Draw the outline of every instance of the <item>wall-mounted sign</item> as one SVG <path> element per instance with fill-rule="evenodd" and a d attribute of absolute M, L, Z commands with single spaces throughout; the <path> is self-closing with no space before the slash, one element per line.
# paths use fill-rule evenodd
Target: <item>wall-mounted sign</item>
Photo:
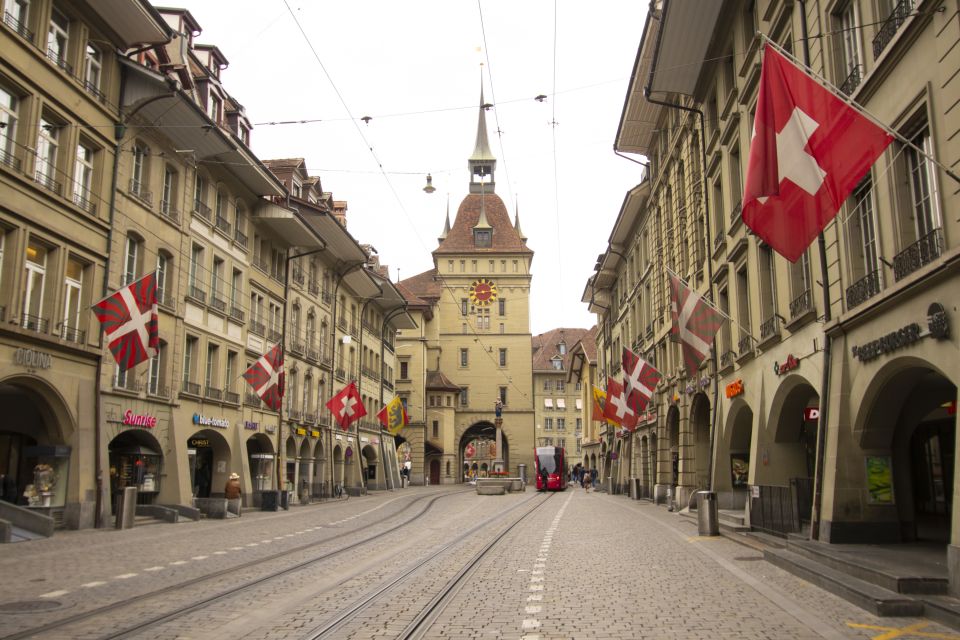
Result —
<path fill-rule="evenodd" d="M 744 384 L 741 378 L 725 386 L 725 394 L 728 399 L 744 394 Z"/>
<path fill-rule="evenodd" d="M 251 430 L 258 430 L 259 428 L 259 424 L 258 422 L 250 421 L 245 421 L 244 424 L 244 429 Z"/>
<path fill-rule="evenodd" d="M 191 448 L 210 448 L 210 440 L 206 438 L 190 438 L 188 441 L 188 446 Z"/>
<path fill-rule="evenodd" d="M 301 427 L 297 427 L 295 431 L 296 435 L 302 436 L 306 436 L 307 431 L 306 429 Z"/>
<path fill-rule="evenodd" d="M 803 411 L 803 417 L 804 421 L 815 421 L 819 420 L 820 413 L 819 408 L 815 407 L 806 407 Z"/>
<path fill-rule="evenodd" d="M 863 363 L 874 359 L 881 355 L 901 349 L 915 343 L 926 336 L 930 336 L 937 340 L 944 340 L 949 338 L 949 319 L 943 306 L 939 303 L 933 303 L 928 307 L 927 316 L 927 332 L 923 331 L 919 323 L 914 322 L 863 345 L 851 347 L 852 355 Z"/>
<path fill-rule="evenodd" d="M 269 425 L 265 425 L 264 429 L 266 433 L 270 434 L 274 434 L 276 431 L 276 425 L 268 424 Z"/>
<path fill-rule="evenodd" d="M 800 363 L 799 359 L 795 357 L 792 354 L 787 356 L 786 360 L 782 363 L 774 361 L 774 373 L 777 375 L 782 375 L 789 371 L 797 369 Z"/>
<path fill-rule="evenodd" d="M 52 356 L 48 353 L 27 348 L 18 348 L 14 353 L 14 362 L 19 365 L 34 369 L 49 369 L 52 365 Z"/>
<path fill-rule="evenodd" d="M 711 379 L 708 375 L 707 377 L 701 378 L 699 382 L 700 386 L 701 389 L 705 389 L 710 384 L 711 380 Z"/>
<path fill-rule="evenodd" d="M 216 427 L 221 428 L 229 428 L 230 425 L 230 421 L 224 418 L 220 418 L 207 416 L 197 413 L 193 415 L 193 422 L 195 425 Z"/>
<path fill-rule="evenodd" d="M 128 426 L 136 426 L 150 428 L 156 427 L 157 421 L 157 417 L 144 414 L 137 414 L 128 409 L 124 414 L 122 420 L 122 424 Z"/>
<path fill-rule="evenodd" d="M 690 380 L 686 385 L 684 391 L 689 395 L 691 395 L 697 391 L 698 387 L 695 380 Z"/>
<path fill-rule="evenodd" d="M 894 498 L 892 480 L 891 456 L 866 456 L 865 460 L 867 480 L 868 504 L 894 504 Z"/>
<path fill-rule="evenodd" d="M 318 430 L 310 430 L 310 436 L 314 438 L 319 438 L 320 436 L 320 431 Z"/>

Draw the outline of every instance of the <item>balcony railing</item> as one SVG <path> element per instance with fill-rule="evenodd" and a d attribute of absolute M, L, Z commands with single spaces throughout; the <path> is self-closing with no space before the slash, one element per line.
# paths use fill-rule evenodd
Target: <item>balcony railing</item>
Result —
<path fill-rule="evenodd" d="M 720 248 L 723 245 L 725 237 L 725 232 L 722 230 L 717 232 L 714 238 L 713 243 L 713 249 L 716 250 Z"/>
<path fill-rule="evenodd" d="M 332 356 L 323 354 L 325 355 L 321 355 L 321 366 L 330 369 L 332 366 Z"/>
<path fill-rule="evenodd" d="M 337 324 L 338 328 L 346 332 L 348 327 L 347 321 L 345 318 L 341 317 L 340 319 L 339 317 Z"/>
<path fill-rule="evenodd" d="M 232 226 L 230 222 L 225 218 L 221 216 L 217 216 L 215 222 L 215 228 L 223 233 L 229 237 L 232 233 Z"/>
<path fill-rule="evenodd" d="M 96 215 L 96 205 L 90 200 L 80 193 L 73 193 L 73 201 L 76 206 L 92 215 Z"/>
<path fill-rule="evenodd" d="M 206 303 L 206 293 L 199 287 L 197 285 L 191 284 L 188 289 L 188 293 L 187 296 L 202 304 Z"/>
<path fill-rule="evenodd" d="M 308 360 L 315 362 L 319 361 L 320 357 L 320 353 L 318 349 L 312 347 L 307 349 L 306 356 Z"/>
<path fill-rule="evenodd" d="M 9 167 L 17 171 L 22 167 L 19 159 L 11 153 L 5 149 L 0 149 L 0 163 Z"/>
<path fill-rule="evenodd" d="M 259 407 L 261 403 L 261 399 L 256 393 L 250 392 L 246 392 L 244 395 L 244 405 L 252 407 Z"/>
<path fill-rule="evenodd" d="M 160 205 L 160 214 L 173 223 L 179 225 L 180 219 L 179 211 L 166 200 L 161 200 Z"/>
<path fill-rule="evenodd" d="M 248 237 L 244 233 L 237 229 L 234 235 L 234 243 L 242 248 L 247 249 L 248 247 Z"/>
<path fill-rule="evenodd" d="M 244 322 L 245 314 L 243 310 L 235 306 L 231 306 L 230 313 L 230 318 L 238 322 Z"/>
<path fill-rule="evenodd" d="M 61 339 L 78 344 L 82 344 L 85 342 L 86 332 L 76 327 L 75 327 L 64 324 L 60 326 L 60 335 Z"/>
<path fill-rule="evenodd" d="M 362 321 L 361 324 L 362 328 L 367 330 L 369 332 L 374 335 L 378 335 L 378 330 L 373 324 L 368 321 Z"/>
<path fill-rule="evenodd" d="M 60 55 L 60 53 L 48 47 L 46 54 L 47 58 L 55 64 L 61 69 L 67 73 L 72 75 L 73 71 L 73 67 L 65 58 Z"/>
<path fill-rule="evenodd" d="M 208 222 L 212 221 L 212 211 L 209 206 L 200 201 L 195 199 L 193 206 L 193 212 Z"/>
<path fill-rule="evenodd" d="M 844 81 L 839 87 L 839 90 L 845 95 L 851 95 L 860 83 L 862 79 L 862 70 L 860 65 L 854 65 L 854 66 Z"/>
<path fill-rule="evenodd" d="M 291 353 L 301 356 L 305 355 L 305 344 L 295 339 L 290 342 L 290 349 Z"/>
<path fill-rule="evenodd" d="M 139 180 L 135 178 L 131 178 L 129 184 L 129 193 L 136 198 L 149 205 L 152 204 L 152 192 L 146 189 L 145 185 Z"/>
<path fill-rule="evenodd" d="M 34 38 L 33 32 L 28 29 L 26 25 L 17 20 L 11 13 L 5 11 L 3 19 L 4 23 L 18 34 L 22 38 L 32 43 Z"/>
<path fill-rule="evenodd" d="M 232 404 L 240 404 L 240 398 L 239 393 L 227 390 L 224 390 L 223 396 L 224 402 Z"/>
<path fill-rule="evenodd" d="M 321 295 L 321 301 L 328 306 L 331 305 L 333 299 L 333 295 L 327 291 L 323 291 Z"/>
<path fill-rule="evenodd" d="M 305 274 L 303 270 L 298 268 L 294 268 L 292 272 L 292 279 L 294 283 L 300 286 L 303 286 L 305 282 Z"/>
<path fill-rule="evenodd" d="M 43 187 L 59 196 L 62 194 L 62 184 L 53 179 L 54 178 L 41 170 L 38 170 L 35 174 L 35 182 Z"/>
<path fill-rule="evenodd" d="M 882 269 L 877 269 L 868 274 L 846 289 L 846 305 L 848 310 L 856 307 L 876 295 L 882 290 L 883 286 Z"/>
<path fill-rule="evenodd" d="M 48 332 L 49 324 L 49 319 L 38 316 L 25 313 L 21 315 L 20 327 L 28 331 L 45 334 Z"/>
<path fill-rule="evenodd" d="M 227 302 L 218 297 L 216 293 L 213 293 L 210 299 L 209 306 L 213 309 L 221 313 L 226 313 Z"/>
<path fill-rule="evenodd" d="M 223 391 L 219 388 L 212 386 L 206 386 L 205 391 L 205 397 L 209 399 L 216 400 L 221 400 L 223 395 Z"/>
<path fill-rule="evenodd" d="M 170 399 L 170 391 L 169 387 L 165 386 L 157 385 L 152 385 L 148 384 L 147 389 L 148 395 L 158 398 Z"/>
<path fill-rule="evenodd" d="M 107 97 L 105 93 L 98 87 L 88 80 L 85 80 L 83 84 L 85 90 L 96 98 L 99 102 L 106 102 Z"/>
<path fill-rule="evenodd" d="M 380 374 L 374 369 L 369 367 L 363 366 L 361 369 L 362 374 L 376 381 L 380 381 Z"/>
<path fill-rule="evenodd" d="M 765 340 L 776 335 L 779 335 L 780 331 L 780 322 L 779 317 L 776 314 L 763 321 L 760 327 L 760 339 Z"/>
<path fill-rule="evenodd" d="M 720 367 L 722 368 L 733 365 L 735 355 L 737 355 L 732 351 L 727 351 L 720 356 Z"/>
<path fill-rule="evenodd" d="M 281 332 L 275 329 L 269 329 L 267 333 L 267 337 L 268 341 L 276 343 L 280 341 L 282 337 Z"/>
<path fill-rule="evenodd" d="M 335 371 L 335 376 L 338 380 L 342 381 L 345 380 L 346 373 L 344 369 L 341 367 L 337 367 Z"/>
<path fill-rule="evenodd" d="M 182 383 L 182 393 L 183 393 L 195 396 L 200 396 L 201 388 L 200 384 L 184 380 Z"/>
<path fill-rule="evenodd" d="M 255 320 L 251 320 L 249 327 L 249 331 L 254 334 L 262 337 L 265 336 L 266 331 L 266 327 L 262 322 Z"/>
<path fill-rule="evenodd" d="M 289 406 L 287 413 L 288 418 L 291 420 L 298 421 L 301 419 L 302 415 L 300 410 Z"/>
<path fill-rule="evenodd" d="M 916 0 L 900 0 L 891 13 L 884 21 L 873 41 L 873 52 L 875 61 L 888 45 L 902 25 L 913 12 Z"/>
<path fill-rule="evenodd" d="M 813 311 L 813 299 L 811 290 L 807 289 L 791 302 L 789 306 L 791 319 L 794 319 L 810 311 Z"/>
<path fill-rule="evenodd" d="M 310 279 L 308 285 L 308 290 L 311 295 L 317 295 L 320 291 L 320 287 L 318 282 L 314 279 Z"/>
<path fill-rule="evenodd" d="M 895 281 L 899 281 L 920 268 L 932 262 L 941 256 L 943 248 L 942 229 L 937 228 L 895 256 L 893 260 Z"/>
<path fill-rule="evenodd" d="M 738 342 L 738 357 L 742 357 L 754 352 L 754 338 L 750 335 L 742 335 Z"/>
<path fill-rule="evenodd" d="M 741 219 L 742 206 L 742 202 L 738 202 L 731 211 L 730 214 L 730 220 L 731 224 L 735 224 L 737 222 Z"/>
<path fill-rule="evenodd" d="M 385 389 L 392 391 L 394 390 L 394 383 L 384 378 L 382 381 L 382 383 Z"/>

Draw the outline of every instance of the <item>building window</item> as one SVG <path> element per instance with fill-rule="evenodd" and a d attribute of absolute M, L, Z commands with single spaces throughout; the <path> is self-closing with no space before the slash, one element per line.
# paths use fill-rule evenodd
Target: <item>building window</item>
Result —
<path fill-rule="evenodd" d="M 474 230 L 475 238 L 475 246 L 479 248 L 487 248 L 492 246 L 492 234 L 490 230 Z M 476 261 L 474 261 L 474 267 L 476 267 Z"/>
<path fill-rule="evenodd" d="M 158 304 L 164 304 L 167 298 L 166 293 L 170 264 L 170 258 L 165 252 L 158 252 L 156 268 L 156 292 Z"/>
<path fill-rule="evenodd" d="M 204 177 L 197 171 L 195 177 L 194 200 L 193 210 L 199 213 L 203 213 L 206 208 L 205 201 L 206 201 L 207 183 Z M 209 217 L 209 211 L 206 212 L 206 217 Z"/>
<path fill-rule="evenodd" d="M 556 421 L 556 427 L 558 431 L 566 430 L 565 429 L 565 418 L 557 418 Z"/>
<path fill-rule="evenodd" d="M 581 432 L 582 430 L 582 418 L 576 418 L 575 421 L 575 431 L 577 432 Z"/>
<path fill-rule="evenodd" d="M 506 301 L 503 297 L 498 300 L 498 316 L 505 316 L 506 306 Z"/>
<path fill-rule="evenodd" d="M 460 306 L 461 314 L 462 316 L 466 316 L 468 312 L 468 301 L 466 298 L 462 298 L 460 302 Z"/>
<path fill-rule="evenodd" d="M 400 379 L 405 380 L 409 380 L 409 365 L 408 361 L 400 361 Z"/>
<path fill-rule="evenodd" d="M 467 388 L 461 388 L 460 392 L 460 396 L 459 400 L 460 406 L 468 406 L 469 397 Z"/>
<path fill-rule="evenodd" d="M 858 3 L 852 0 L 835 15 L 835 31 L 837 35 L 838 61 L 839 65 L 838 74 L 838 84 L 841 92 L 849 95 L 858 85 L 862 76 L 860 42 L 860 34 L 858 8 Z"/>
<path fill-rule="evenodd" d="M 556 386 L 556 390 L 559 392 L 564 392 L 565 390 L 565 381 L 559 379 L 555 381 Z"/>
<path fill-rule="evenodd" d="M 84 61 L 84 84 L 86 89 L 94 94 L 99 98 L 103 99 L 103 94 L 101 90 L 102 66 L 102 55 L 101 51 L 90 43 L 88 43 L 85 50 Z"/>
<path fill-rule="evenodd" d="M 59 192 L 59 183 L 55 181 L 58 157 L 60 127 L 45 116 L 41 118 L 37 144 L 36 163 L 36 180 L 48 189 Z"/>
<path fill-rule="evenodd" d="M 183 369 L 184 391 L 198 394 L 199 390 L 189 386 L 193 381 L 195 377 L 196 355 L 198 344 L 198 338 L 191 336 L 187 336 L 185 344 L 184 354 Z"/>
<path fill-rule="evenodd" d="M 176 196 L 176 172 L 168 165 L 164 167 L 164 174 L 162 192 L 160 207 L 161 213 L 168 216 L 175 210 L 174 204 Z"/>
<path fill-rule="evenodd" d="M 222 294 L 224 286 L 224 276 L 225 264 L 224 260 L 218 257 L 214 256 L 213 263 L 213 269 L 210 276 L 210 301 L 219 311 L 225 311 L 225 302 Z"/>
<path fill-rule="evenodd" d="M 504 334 L 505 332 L 505 324 L 501 322 L 500 324 L 499 322 L 499 332 L 500 334 Z"/>
<path fill-rule="evenodd" d="M 163 368 L 166 357 L 166 343 L 161 340 L 157 355 L 150 359 L 148 377 L 148 386 L 147 390 L 150 395 L 157 396 L 161 396 Z"/>
<path fill-rule="evenodd" d="M 80 323 L 83 286 L 84 264 L 72 257 L 68 258 L 65 279 L 64 314 L 60 335 L 66 340 L 80 344 L 83 340 L 83 336 L 79 330 Z"/>
<path fill-rule="evenodd" d="M 15 30 L 23 37 L 28 38 L 33 35 L 27 28 L 29 5 L 29 0 L 5 0 L 3 9 L 4 11 L 4 22 Z"/>
<path fill-rule="evenodd" d="M 544 429 L 547 431 L 552 431 L 553 429 L 553 418 L 544 418 Z"/>
<path fill-rule="evenodd" d="M 131 179 L 130 190 L 133 194 L 144 199 L 147 189 L 147 158 L 150 150 L 144 144 L 137 142 L 134 146 L 134 150 L 133 167 Z"/>
<path fill-rule="evenodd" d="M 432 437 L 435 439 L 439 438 L 439 424 L 437 420 L 433 420 L 432 423 Z"/>
<path fill-rule="evenodd" d="M 498 396 L 500 401 L 503 406 L 507 405 L 507 386 L 500 386 L 498 392 Z"/>
<path fill-rule="evenodd" d="M 499 348 L 499 367 L 503 367 L 507 366 L 507 348 Z"/>
<path fill-rule="evenodd" d="M 544 379 L 543 387 L 544 391 L 551 391 L 552 389 L 552 382 L 550 379 L 546 379 L 545 381 Z"/>
<path fill-rule="evenodd" d="M 460 260 L 460 272 L 463 273 L 466 271 L 466 261 L 464 260 Z"/>
<path fill-rule="evenodd" d="M 121 286 L 125 286 L 132 283 L 136 280 L 138 271 L 141 241 L 133 235 L 128 235 L 125 247 L 123 269 L 123 277 L 121 282 Z"/>
<path fill-rule="evenodd" d="M 462 348 L 459 350 L 460 356 L 460 367 L 468 367 L 468 348 Z"/>
<path fill-rule="evenodd" d="M 209 344 L 207 348 L 207 356 L 205 374 L 205 395 L 209 396 L 214 395 L 213 390 L 218 390 L 217 377 L 220 370 L 219 359 L 219 347 L 214 344 Z"/>
<path fill-rule="evenodd" d="M 10 166 L 16 166 L 14 147 L 16 140 L 16 134 L 20 99 L 4 87 L 0 86 L 0 163 Z"/>
<path fill-rule="evenodd" d="M 516 273 L 518 272 L 518 260 L 513 260 L 512 262 L 513 272 Z"/>
<path fill-rule="evenodd" d="M 912 147 L 905 147 L 904 152 L 909 173 L 910 191 L 910 206 L 914 214 L 916 239 L 920 240 L 941 227 L 937 187 L 935 179 L 936 171 L 929 157 L 934 157 L 933 143 L 925 122 L 918 132 L 911 137 L 911 142 L 918 148 L 928 155 L 925 157 Z"/>
<path fill-rule="evenodd" d="M 448 260 L 448 272 L 454 272 L 454 261 L 452 260 Z"/>
<path fill-rule="evenodd" d="M 47 56 L 60 67 L 69 73 L 72 69 L 66 59 L 68 51 L 70 22 L 64 13 L 55 6 L 52 9 L 48 33 L 47 52 Z"/>
<path fill-rule="evenodd" d="M 189 276 L 190 295 L 196 298 L 201 299 L 205 297 L 200 287 L 202 276 L 204 255 L 204 250 L 202 246 L 198 245 L 193 245 L 191 249 L 191 256 Z"/>

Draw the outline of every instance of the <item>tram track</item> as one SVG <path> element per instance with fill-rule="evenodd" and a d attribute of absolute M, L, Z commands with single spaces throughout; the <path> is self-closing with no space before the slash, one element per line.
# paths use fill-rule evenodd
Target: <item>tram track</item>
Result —
<path fill-rule="evenodd" d="M 427 569 L 432 562 L 445 556 L 448 552 L 491 524 L 515 510 L 536 502 L 533 506 L 522 513 L 501 530 L 471 556 L 412 619 L 397 638 L 414 640 L 425 637 L 435 621 L 456 596 L 462 587 L 466 585 L 479 564 L 497 547 L 508 533 L 546 504 L 554 494 L 549 494 L 540 501 L 537 493 L 533 497 L 469 529 L 433 551 L 427 556 L 369 592 L 322 625 L 308 632 L 303 640 L 319 640 L 333 636 L 357 618 L 359 614 L 383 601 L 404 585 L 416 574 Z"/>
<path fill-rule="evenodd" d="M 226 590 L 195 600 L 188 606 L 183 606 L 142 620 L 135 624 L 99 637 L 103 640 L 129 637 L 144 630 L 184 616 L 230 598 L 282 576 L 302 570 L 318 563 L 347 553 L 410 525 L 429 511 L 437 501 L 470 491 L 458 491 L 432 496 L 418 496 L 401 510 L 351 530 L 349 534 L 356 534 L 376 527 L 386 521 L 396 518 L 419 503 L 426 501 L 425 505 L 413 515 L 397 524 L 356 541 L 291 565 L 245 581 Z M 342 531 L 336 535 L 317 540 L 233 566 L 208 573 L 173 584 L 135 595 L 54 621 L 7 635 L 0 636 L 0 640 L 19 640 L 68 628 L 79 623 L 117 612 L 156 596 L 161 596 L 172 590 L 186 589 L 248 570 L 262 567 L 274 561 L 310 550 L 317 546 L 342 537 Z"/>

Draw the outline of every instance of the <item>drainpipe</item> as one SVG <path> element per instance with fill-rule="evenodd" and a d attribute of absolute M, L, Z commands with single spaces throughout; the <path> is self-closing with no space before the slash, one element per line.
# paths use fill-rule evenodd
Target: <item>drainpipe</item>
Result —
<path fill-rule="evenodd" d="M 831 358 L 832 336 L 824 330 L 823 368 L 820 397 L 820 414 L 818 419 L 814 492 L 812 504 L 810 539 L 819 540 L 819 528 L 822 521 L 822 491 L 825 456 L 825 443 L 828 415 L 831 373 Z M 822 231 L 818 234 L 818 240 L 824 313 L 824 328 L 832 319 L 829 289 L 825 237 Z M 802 50 L 805 66 L 809 67 L 810 59 L 806 10 L 806 0 L 798 0 L 800 12 Z"/>
<path fill-rule="evenodd" d="M 384 387 L 383 364 L 384 360 L 386 333 L 389 321 L 394 317 L 407 310 L 408 303 L 405 300 L 400 306 L 396 307 L 386 314 L 382 322 L 380 336 L 381 347 L 380 348 L 380 364 L 381 362 L 379 393 L 379 402 L 383 406 Z M 380 433 L 380 441 L 381 457 L 384 461 L 384 472 L 389 479 L 390 489 L 394 491 L 395 487 L 392 474 L 387 474 L 387 464 L 383 442 L 384 436 L 384 430 L 381 424 Z"/>
<path fill-rule="evenodd" d="M 701 174 L 701 188 L 703 193 L 706 228 L 706 242 L 708 254 L 712 237 L 711 226 L 711 218 L 709 206 L 709 194 L 706 187 L 707 173 L 706 138 L 705 119 L 702 109 L 675 103 L 670 103 L 652 98 L 650 94 L 650 87 L 649 83 L 644 89 L 644 95 L 648 102 L 697 114 L 699 118 L 701 131 L 700 140 L 702 169 Z M 714 491 L 714 461 L 718 428 L 719 404 L 719 360 L 715 344 L 712 350 L 712 354 L 714 365 L 713 404 L 714 413 L 711 428 L 710 451 L 708 463 L 708 475 L 710 492 Z M 713 298 L 714 277 L 712 256 L 706 255 L 710 288 L 710 297 Z"/>

